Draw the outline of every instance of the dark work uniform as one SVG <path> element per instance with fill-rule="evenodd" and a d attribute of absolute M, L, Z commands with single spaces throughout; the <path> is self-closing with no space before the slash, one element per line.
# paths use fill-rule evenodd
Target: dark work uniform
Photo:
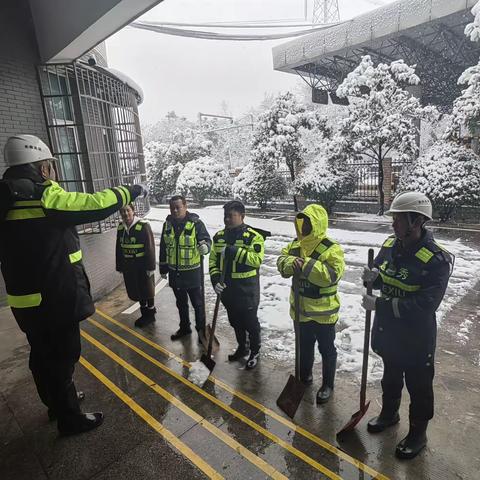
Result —
<path fill-rule="evenodd" d="M 146 306 L 148 302 L 153 308 L 153 301 L 155 294 L 155 284 L 154 275 L 148 276 L 146 271 L 155 271 L 156 265 L 155 246 L 153 233 L 149 224 L 147 221 L 136 218 L 134 223 L 128 229 L 122 222 L 118 226 L 117 231 L 116 254 L 116 270 L 123 273 L 127 293 L 130 299 L 134 301 L 139 301 L 142 307 Z"/>
<path fill-rule="evenodd" d="M 198 251 L 199 244 L 203 243 L 207 244 L 210 250 L 211 239 L 204 224 L 196 214 L 188 212 L 186 216 L 182 221 L 177 221 L 170 215 L 166 218 L 161 237 L 159 257 L 160 274 L 169 274 L 169 284 L 175 295 L 180 318 L 180 330 L 185 331 L 190 330 L 190 324 L 188 298 L 190 298 L 195 314 L 195 325 L 197 331 L 203 330 L 205 326 L 205 309 L 203 291 L 204 284 L 202 259 Z"/>
<path fill-rule="evenodd" d="M 436 344 L 436 312 L 444 296 L 453 266 L 453 257 L 434 241 L 432 233 L 425 229 L 422 239 L 415 245 L 407 249 L 403 248 L 400 241 L 393 236 L 386 240 L 374 262 L 380 273 L 373 287 L 381 290 L 381 296 L 376 303 L 376 312 L 372 332 L 372 349 L 383 358 L 384 366 L 384 373 L 382 381 L 383 399 L 384 406 L 396 405 L 400 402 L 404 379 L 410 395 L 410 420 L 429 420 L 433 417 L 434 403 L 433 387 L 434 367 L 434 359 Z"/>
<path fill-rule="evenodd" d="M 260 332 L 260 326 L 257 315 L 260 298 L 259 268 L 263 260 L 264 252 L 264 235 L 244 224 L 237 228 L 221 230 L 215 234 L 209 261 L 211 280 L 214 287 L 220 280 L 222 271 L 225 267 L 225 277 L 224 282 L 226 287 L 221 296 L 221 300 L 227 311 L 229 322 L 234 329 L 237 342 L 239 347 L 244 349 L 246 345 L 246 336 L 248 331 L 251 355 L 259 352 L 261 343 Z M 220 251 L 226 246 L 224 265 Z"/>
<path fill-rule="evenodd" d="M 29 364 L 41 401 L 57 416 L 59 428 L 68 429 L 80 413 L 76 391 L 72 378 L 75 364 L 79 359 L 81 348 L 80 341 L 79 322 L 94 313 L 95 309 L 90 292 L 90 284 L 83 265 L 79 239 L 75 225 L 102 220 L 132 201 L 135 197 L 133 187 L 117 187 L 93 194 L 66 192 L 57 183 L 50 180 L 44 181 L 31 165 L 8 168 L 0 185 L 0 193 L 2 209 L 0 244 L 0 259 L 2 272 L 6 286 L 8 303 L 19 326 L 26 335 L 31 348 Z"/>

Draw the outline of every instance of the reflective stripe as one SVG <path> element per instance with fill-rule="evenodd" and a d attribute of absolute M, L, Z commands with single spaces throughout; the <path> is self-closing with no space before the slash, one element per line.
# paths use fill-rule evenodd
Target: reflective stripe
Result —
<path fill-rule="evenodd" d="M 434 255 L 435 254 L 423 246 L 415 255 L 415 256 L 423 262 L 426 263 L 428 263 Z"/>
<path fill-rule="evenodd" d="M 41 207 L 42 205 L 41 200 L 21 200 L 23 201 L 18 201 L 14 202 L 13 206 L 15 207 L 19 207 L 36 206 Z"/>
<path fill-rule="evenodd" d="M 316 260 L 312 258 L 306 263 L 308 264 L 304 264 L 303 269 L 303 273 L 308 279 L 308 277 L 312 271 L 315 264 L 317 260 Z"/>
<path fill-rule="evenodd" d="M 141 223 L 137 223 L 135 226 L 135 230 L 137 231 L 141 231 L 141 230 L 143 226 L 143 224 Z"/>
<path fill-rule="evenodd" d="M 42 300 L 42 296 L 41 293 L 33 293 L 35 294 L 19 295 L 11 295 L 7 294 L 7 301 L 9 306 L 15 308 L 27 308 L 36 307 L 40 305 Z"/>
<path fill-rule="evenodd" d="M 300 312 L 303 316 L 312 317 L 329 316 L 334 314 L 338 312 L 340 308 L 338 307 L 330 310 L 320 311 L 308 311 L 300 310 Z"/>
<path fill-rule="evenodd" d="M 390 237 L 388 238 L 387 238 L 383 244 L 383 247 L 388 247 L 386 248 L 392 247 L 395 242 L 395 238 Z"/>
<path fill-rule="evenodd" d="M 144 247 L 144 244 L 123 244 L 122 242 L 121 247 L 124 248 L 128 248 L 139 249 Z"/>
<path fill-rule="evenodd" d="M 257 269 L 246 272 L 240 272 L 232 273 L 231 276 L 232 279 L 237 279 L 248 278 L 253 277 L 257 275 Z"/>
<path fill-rule="evenodd" d="M 124 257 L 127 258 L 136 258 L 143 257 L 145 256 L 145 252 L 140 252 L 142 253 L 134 254 L 124 254 Z"/>
<path fill-rule="evenodd" d="M 399 298 L 393 298 L 392 303 L 392 307 L 395 318 L 401 318 L 400 312 L 399 309 Z"/>
<path fill-rule="evenodd" d="M 122 199 L 122 207 L 123 207 L 127 204 L 126 199 L 125 192 L 120 187 L 116 187 L 113 189 L 120 193 L 120 195 Z"/>
<path fill-rule="evenodd" d="M 243 250 L 239 248 L 237 248 L 237 251 L 235 256 L 234 259 L 235 262 L 239 262 L 239 259 L 243 252 Z"/>
<path fill-rule="evenodd" d="M 131 195 L 129 189 L 124 186 L 119 186 L 119 187 L 125 194 L 126 200 L 126 204 L 130 204 L 132 202 Z"/>
<path fill-rule="evenodd" d="M 238 261 L 238 263 L 245 263 L 246 258 L 247 254 L 247 250 L 243 249 L 241 249 L 240 254 Z"/>
<path fill-rule="evenodd" d="M 5 218 L 6 221 L 13 220 L 25 220 L 38 218 L 42 218 L 46 216 L 44 210 L 41 208 L 32 208 L 28 209 L 17 209 L 9 210 Z"/>
<path fill-rule="evenodd" d="M 79 251 L 69 254 L 70 263 L 75 263 L 81 260 L 82 258 L 82 252 L 81 250 L 77 250 Z"/>
<path fill-rule="evenodd" d="M 382 272 L 380 272 L 383 282 L 389 285 L 397 287 L 402 290 L 409 292 L 415 292 L 420 290 L 421 286 L 419 285 L 409 285 L 402 282 L 394 278 L 392 278 L 388 276 Z"/>
<path fill-rule="evenodd" d="M 321 295 L 332 295 L 337 293 L 337 285 L 333 285 L 335 286 L 325 287 L 318 288 Z"/>
<path fill-rule="evenodd" d="M 326 263 L 324 263 L 325 266 L 329 273 L 330 277 L 332 283 L 336 283 L 338 278 L 337 275 L 337 273 L 335 271 L 331 266 Z"/>

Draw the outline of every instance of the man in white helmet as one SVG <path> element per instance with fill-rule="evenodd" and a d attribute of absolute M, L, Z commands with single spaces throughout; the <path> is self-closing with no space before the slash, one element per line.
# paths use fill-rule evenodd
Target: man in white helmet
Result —
<path fill-rule="evenodd" d="M 416 192 L 405 192 L 396 196 L 387 214 L 392 216 L 394 235 L 387 238 L 374 262 L 375 267 L 371 269 L 365 268 L 362 278 L 364 282 L 373 282 L 373 288 L 380 290 L 380 296 L 364 295 L 362 304 L 366 310 L 376 310 L 372 333 L 372 349 L 383 358 L 384 370 L 382 381 L 382 411 L 368 422 L 368 432 L 378 433 L 399 422 L 399 410 L 404 379 L 410 396 L 409 421 L 409 434 L 396 446 L 396 456 L 405 459 L 413 458 L 426 446 L 426 433 L 428 422 L 433 416 L 434 406 L 433 382 L 434 372 L 434 358 L 436 343 L 436 312 L 444 296 L 454 263 L 452 255 L 436 243 L 431 232 L 425 228 L 425 223 L 432 218 L 432 204 L 424 194 Z"/>
<path fill-rule="evenodd" d="M 6 286 L 8 303 L 19 326 L 26 335 L 31 348 L 29 364 L 40 398 L 47 407 L 50 419 L 56 419 L 60 434 L 67 435 L 85 432 L 99 426 L 103 420 L 102 412 L 82 413 L 79 406 L 79 398 L 72 378 L 74 367 L 80 356 L 80 341 L 79 322 L 95 312 L 90 292 L 90 286 L 82 261 L 79 239 L 75 226 L 104 219 L 146 192 L 141 185 L 121 186 L 90 194 L 64 191 L 55 181 L 54 159 L 46 144 L 33 135 L 16 135 L 8 139 L 4 149 L 4 158 L 8 166 L 0 183 L 0 263 Z"/>

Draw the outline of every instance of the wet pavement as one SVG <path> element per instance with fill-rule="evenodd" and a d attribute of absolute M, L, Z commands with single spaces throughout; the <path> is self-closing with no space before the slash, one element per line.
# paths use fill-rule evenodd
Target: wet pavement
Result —
<path fill-rule="evenodd" d="M 141 331 L 132 326 L 139 313 L 121 314 L 130 305 L 123 288 L 119 288 L 97 305 L 98 311 L 92 318 L 82 322 L 82 359 L 75 373 L 76 383 L 87 395 L 83 405 L 84 411 L 103 410 L 106 416 L 105 424 L 97 430 L 76 437 L 59 438 L 54 423 L 48 422 L 45 408 L 39 401 L 28 367 L 28 346 L 7 308 L 0 310 L 0 474 L 1 480 L 44 479 L 192 479 L 203 478 L 258 479 L 266 478 L 319 479 L 478 479 L 480 468 L 480 328 L 479 324 L 480 282 L 448 315 L 439 331 L 435 378 L 436 415 L 429 427 L 429 445 L 420 456 L 409 462 L 395 460 L 393 453 L 396 443 L 407 433 L 408 395 L 404 392 L 400 424 L 381 434 L 371 435 L 366 432 L 366 420 L 380 410 L 381 392 L 379 383 L 369 386 L 367 396 L 371 401 L 369 412 L 354 433 L 340 440 L 335 434 L 358 408 L 358 381 L 346 373 L 338 373 L 334 397 L 328 404 L 316 407 L 315 396 L 321 373 L 315 370 L 314 386 L 308 388 L 294 421 L 287 418 L 274 404 L 294 366 L 263 357 L 254 371 L 245 371 L 241 362 L 229 363 L 226 356 L 234 347 L 233 334 L 222 311 L 218 334 L 221 343 L 213 378 L 201 389 L 186 380 L 190 362 L 199 358 L 202 352 L 195 334 L 179 342 L 171 342 L 170 336 L 178 327 L 178 318 L 173 295 L 167 286 L 156 296 L 157 322 Z M 480 245 L 478 233 L 463 233 L 462 239 Z M 471 322 L 468 338 L 460 335 L 466 320 Z M 212 307 L 209 301 L 207 316 L 211 319 Z"/>

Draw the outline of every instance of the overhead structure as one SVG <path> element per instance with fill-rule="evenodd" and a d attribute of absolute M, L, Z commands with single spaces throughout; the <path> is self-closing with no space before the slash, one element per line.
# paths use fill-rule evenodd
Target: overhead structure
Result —
<path fill-rule="evenodd" d="M 468 67 L 477 63 L 480 55 L 480 44 L 472 42 L 464 35 L 465 26 L 473 20 L 471 9 L 478 0 L 399 0 L 348 21 L 274 47 L 273 60 L 275 70 L 298 74 L 317 92 L 317 97 L 332 96 L 347 75 L 359 64 L 361 57 L 368 54 L 377 63 L 402 59 L 409 64 L 416 64 L 421 83 L 418 93 L 423 104 L 432 104 L 447 112 L 462 89 L 457 83 L 460 74 Z"/>

